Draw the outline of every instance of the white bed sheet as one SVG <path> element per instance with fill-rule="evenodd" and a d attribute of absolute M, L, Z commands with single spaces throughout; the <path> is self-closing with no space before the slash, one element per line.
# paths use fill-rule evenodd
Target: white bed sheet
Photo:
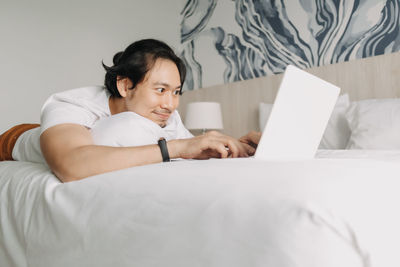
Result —
<path fill-rule="evenodd" d="M 132 168 L 100 175 L 76 182 L 61 184 L 45 165 L 23 162 L 0 162 L 0 266 L 60 267 L 65 266 L 291 266 L 396 266 L 400 266 L 398 251 L 400 247 L 400 218 L 399 214 L 400 194 L 400 151 L 318 151 L 318 159 L 306 161 L 278 162 L 264 162 L 251 159 L 239 159 L 171 162 Z"/>

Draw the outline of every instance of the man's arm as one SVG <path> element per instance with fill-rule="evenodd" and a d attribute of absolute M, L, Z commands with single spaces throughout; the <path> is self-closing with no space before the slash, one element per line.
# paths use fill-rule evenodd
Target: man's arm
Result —
<path fill-rule="evenodd" d="M 94 145 L 92 139 L 90 131 L 83 126 L 75 124 L 61 124 L 48 129 L 40 136 L 41 150 L 49 166 L 60 180 L 64 182 L 81 179 L 90 176 L 115 170 L 158 162 L 162 160 L 160 150 L 157 145 L 153 145 L 138 147 L 116 147 L 100 146 Z M 135 155 L 143 155 L 141 156 L 133 156 Z"/>
<path fill-rule="evenodd" d="M 94 145 L 92 139 L 90 131 L 83 126 L 75 124 L 62 124 L 50 128 L 43 132 L 40 138 L 41 148 L 43 154 L 49 166 L 55 174 L 61 181 L 66 182 L 77 180 L 90 176 L 107 172 L 126 168 L 160 162 L 163 160 L 158 145 L 150 145 L 134 147 L 114 147 Z M 172 140 L 167 143 L 168 150 L 171 158 L 188 158 L 231 157 L 246 156 L 255 152 L 251 147 L 241 143 L 235 139 L 215 132 L 210 132 L 205 135 L 188 139 Z M 229 147 L 229 152 L 225 149 Z"/>

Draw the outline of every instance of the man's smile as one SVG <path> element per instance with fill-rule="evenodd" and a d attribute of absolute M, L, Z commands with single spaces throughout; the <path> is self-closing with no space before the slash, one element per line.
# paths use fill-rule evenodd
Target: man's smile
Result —
<path fill-rule="evenodd" d="M 165 112 L 157 111 L 153 111 L 153 113 L 157 115 L 157 116 L 163 120 L 168 120 L 169 116 L 170 118 L 171 112 Z"/>

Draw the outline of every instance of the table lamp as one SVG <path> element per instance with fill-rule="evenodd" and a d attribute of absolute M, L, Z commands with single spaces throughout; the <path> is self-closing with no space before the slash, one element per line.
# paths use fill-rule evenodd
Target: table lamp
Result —
<path fill-rule="evenodd" d="M 223 129 L 222 115 L 221 111 L 221 107 L 219 103 L 215 102 L 194 102 L 188 104 L 186 114 L 185 121 L 185 125 L 187 129 L 196 130 L 202 130 L 203 135 L 207 130 L 214 129 Z"/>

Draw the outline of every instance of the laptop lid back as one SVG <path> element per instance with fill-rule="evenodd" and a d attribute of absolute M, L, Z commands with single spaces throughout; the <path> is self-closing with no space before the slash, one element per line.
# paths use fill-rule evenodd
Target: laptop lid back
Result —
<path fill-rule="evenodd" d="M 262 136 L 255 154 L 255 158 L 260 159 L 310 159 L 314 157 L 322 138 L 323 134 L 340 92 L 340 88 L 325 81 L 296 67 L 289 65 L 286 69 L 268 121 L 263 132 Z"/>

